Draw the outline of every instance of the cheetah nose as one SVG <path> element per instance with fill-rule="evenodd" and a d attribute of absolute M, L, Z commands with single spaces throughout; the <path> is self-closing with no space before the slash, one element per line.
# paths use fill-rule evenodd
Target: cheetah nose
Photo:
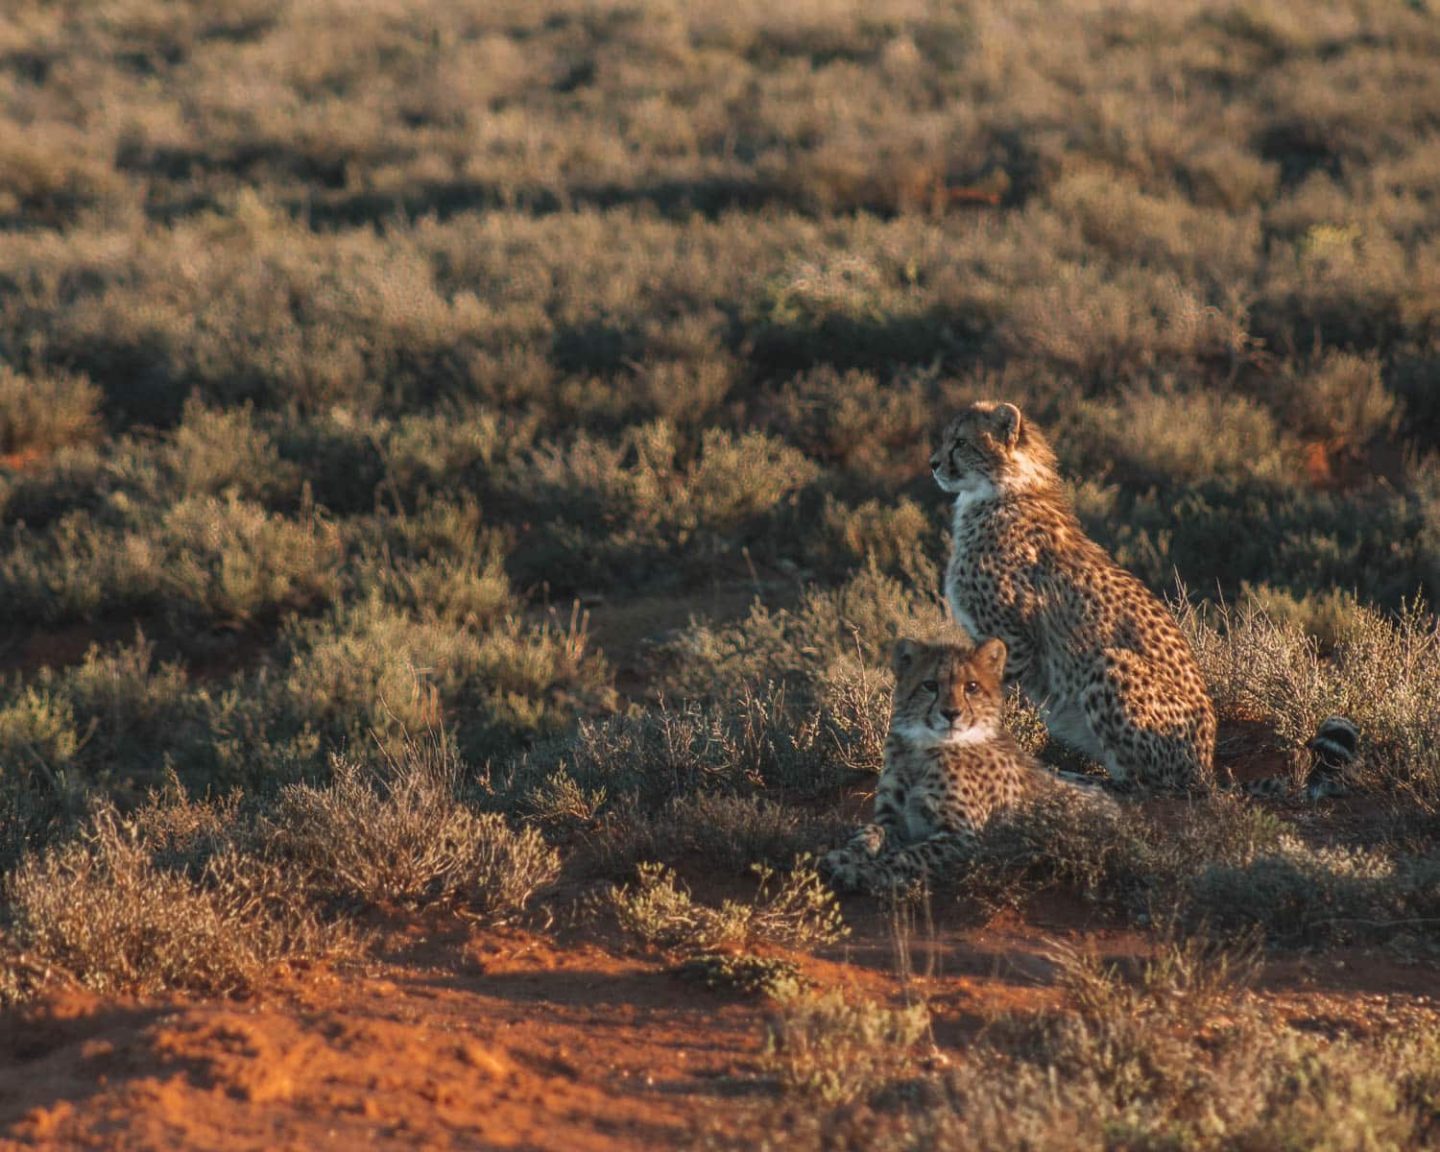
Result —
<path fill-rule="evenodd" d="M 930 466 L 932 470 L 938 469 L 941 463 L 941 457 L 937 454 L 932 454 L 929 461 Z"/>
<path fill-rule="evenodd" d="M 940 713 L 945 720 L 952 725 L 960 715 L 959 709 L 940 709 Z"/>

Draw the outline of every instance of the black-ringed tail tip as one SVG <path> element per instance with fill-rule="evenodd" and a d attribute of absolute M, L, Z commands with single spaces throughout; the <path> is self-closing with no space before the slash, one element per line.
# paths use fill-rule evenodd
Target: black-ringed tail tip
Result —
<path fill-rule="evenodd" d="M 1358 757 L 1360 738 L 1358 727 L 1347 717 L 1333 714 L 1321 722 L 1315 735 L 1306 746 L 1312 755 L 1312 766 L 1306 781 L 1305 792 L 1308 798 L 1313 800 L 1344 792 L 1344 776 Z"/>
<path fill-rule="evenodd" d="M 1359 755 L 1360 735 L 1358 727 L 1347 717 L 1333 714 L 1321 722 L 1311 740 L 1305 745 L 1301 755 L 1309 754 L 1304 781 L 1298 792 L 1311 801 L 1344 795 L 1348 789 L 1349 774 Z M 1250 796 L 1274 798 L 1297 795 L 1295 776 L 1286 774 L 1262 778 L 1243 784 L 1242 791 Z"/>

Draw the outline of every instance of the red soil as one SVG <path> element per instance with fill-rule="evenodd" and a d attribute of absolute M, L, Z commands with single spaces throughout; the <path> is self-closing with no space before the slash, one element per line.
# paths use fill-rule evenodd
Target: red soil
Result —
<path fill-rule="evenodd" d="M 216 1003 L 116 1003 L 77 991 L 56 994 L 0 1024 L 0 1127 L 18 1146 L 125 1149 L 382 1147 L 599 1149 L 675 1146 L 700 1112 L 718 1112 L 724 1102 L 711 1085 L 743 1063 L 755 1046 L 754 1008 L 700 995 L 652 962 L 616 956 L 583 944 L 560 952 L 544 937 L 518 934 L 481 937 L 451 945 L 443 965 L 421 959 L 344 974 L 323 970 L 292 974 L 253 1000 Z"/>
<path fill-rule="evenodd" d="M 64 988 L 21 1010 L 0 1015 L 0 1149 L 359 1148 L 669 1149 L 689 1145 L 701 1133 L 741 1131 L 750 1104 L 772 1092 L 760 1065 L 765 1007 L 756 1000 L 714 993 L 669 972 L 665 959 L 628 951 L 599 928 L 476 930 L 458 920 L 430 918 L 393 929 L 384 961 L 349 970 L 320 967 L 289 971 L 254 998 L 221 1002 L 115 1000 Z M 1128 965 L 1145 956 L 1151 937 L 1099 921 L 1077 902 L 1042 901 L 1023 917 L 1008 912 L 977 926 L 973 912 L 950 909 L 909 931 L 907 979 L 891 921 L 875 902 L 855 899 L 844 909 L 854 935 L 815 956 L 792 956 L 814 982 L 893 1002 L 918 994 L 931 1006 L 941 1054 L 960 1059 L 970 1038 L 997 1014 L 1033 1012 L 1056 1003 L 1054 950 L 1058 942 Z M 1410 957 L 1398 943 L 1383 950 L 1331 949 L 1319 954 L 1271 957 L 1258 992 L 1297 1025 L 1326 1033 L 1438 1026 L 1434 954 Z M 602 606 L 593 623 L 634 694 L 643 696 L 645 657 L 633 619 Z M 1269 732 L 1240 724 L 1228 732 L 1227 759 L 1242 779 L 1279 769 Z M 27 641 L 8 663 L 19 667 L 76 660 L 97 634 L 78 629 Z M 644 616 L 648 631 L 684 624 L 684 616 L 650 603 Z M 744 612 L 748 595 L 710 606 L 729 616 Z M 1366 811 L 1329 808 L 1328 821 L 1364 820 Z"/>
<path fill-rule="evenodd" d="M 576 935 L 516 930 L 475 932 L 442 923 L 411 926 L 395 960 L 348 973 L 323 968 L 289 973 L 253 999 L 226 1002 L 114 1001 L 70 989 L 0 1019 L 0 1147 L 104 1149 L 394 1147 L 592 1150 L 683 1147 L 700 1133 L 733 1131 L 751 1098 L 771 1092 L 758 1066 L 764 1008 L 759 1002 L 706 991 L 667 971 L 664 962 Z M 1085 923 L 1078 908 L 1060 906 L 1023 918 L 1002 917 L 983 927 L 936 926 L 913 933 L 910 990 L 931 1004 L 941 1051 L 959 1057 L 969 1037 L 996 1014 L 1032 1011 L 1054 1003 L 1052 950 L 1060 940 L 1124 963 L 1144 955 L 1143 934 Z M 1302 1026 L 1324 1031 L 1368 1031 L 1437 1022 L 1432 970 L 1389 954 L 1340 950 L 1270 963 L 1259 993 Z M 886 918 L 868 901 L 848 908 L 856 936 L 816 957 L 794 957 L 815 982 L 898 1002 L 903 992 Z"/>
<path fill-rule="evenodd" d="M 15 452 L 0 454 L 0 470 L 18 471 L 26 471 L 49 459 L 51 453 L 44 449 L 31 446 Z"/>

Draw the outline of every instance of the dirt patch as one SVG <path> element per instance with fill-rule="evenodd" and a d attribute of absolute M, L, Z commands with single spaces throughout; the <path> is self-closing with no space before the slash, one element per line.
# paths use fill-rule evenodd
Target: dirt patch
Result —
<path fill-rule="evenodd" d="M 393 942 L 402 958 L 357 971 L 296 971 L 254 999 L 226 1002 L 117 1003 L 68 990 L 0 1019 L 0 1131 L 18 1147 L 99 1149 L 393 1147 L 599 1150 L 684 1147 L 701 1132 L 726 1133 L 736 1122 L 736 1102 L 775 1091 L 760 1070 L 763 1002 L 709 991 L 669 971 L 665 958 L 634 954 L 575 932 L 475 931 L 437 922 L 401 931 Z M 978 927 L 945 910 L 902 933 L 910 958 L 905 978 L 892 916 L 872 902 L 856 901 L 849 911 L 855 935 L 820 955 L 793 955 L 806 979 L 886 1002 L 920 996 L 930 1005 L 941 1051 L 956 1056 L 996 1016 L 1037 1011 L 1055 1005 L 1054 952 L 1060 946 L 1089 950 L 1117 963 L 1136 963 L 1148 953 L 1146 937 L 1129 929 L 1086 924 L 1082 909 L 1058 906 L 1024 918 L 1009 913 Z M 1434 1027 L 1433 970 L 1387 952 L 1339 950 L 1324 955 L 1283 958 L 1268 966 L 1258 991 L 1298 1027 L 1365 1035 L 1386 1028 Z"/>
<path fill-rule="evenodd" d="M 592 947 L 558 951 L 542 937 L 468 941 L 447 966 L 389 965 L 358 973 L 316 972 L 295 976 L 250 1002 L 110 1006 L 83 993 L 58 994 L 5 1021 L 0 1034 L 0 1127 L 25 1146 L 149 1149 L 188 1147 L 266 1148 L 331 1146 L 596 1149 L 676 1146 L 697 1115 L 718 1110 L 722 1098 L 711 1085 L 740 1064 L 755 1044 L 754 1006 L 713 1002 L 650 961 L 617 957 Z"/>

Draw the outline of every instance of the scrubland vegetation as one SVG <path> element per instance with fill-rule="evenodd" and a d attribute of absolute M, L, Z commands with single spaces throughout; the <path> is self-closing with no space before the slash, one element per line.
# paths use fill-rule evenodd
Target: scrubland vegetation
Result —
<path fill-rule="evenodd" d="M 772 996 L 766 1075 L 817 1106 L 765 1119 L 814 1147 L 1409 1147 L 1440 1142 L 1440 1049 L 1433 1035 L 1317 1041 L 1260 1007 L 1215 939 L 1241 940 L 1247 971 L 1269 951 L 1365 942 L 1430 958 L 1440 942 L 1440 473 L 1440 25 L 1424 3 L 951 3 L 401 0 L 391 3 L 18 0 L 0 13 L 0 653 L 0 1003 L 68 978 L 105 993 L 241 992 L 295 959 L 365 955 L 368 917 L 422 905 L 495 923 L 566 898 L 704 978 Z M 1366 738 L 1349 799 L 1315 808 L 1218 796 L 1175 809 L 1026 813 L 996 829 L 945 905 L 982 915 L 1055 892 L 1156 937 L 1152 966 L 1129 974 L 1074 955 L 1061 964 L 1064 1005 L 1038 1018 L 998 1020 L 953 1067 L 934 1060 L 923 1008 L 861 1004 L 802 984 L 769 950 L 822 948 L 846 927 L 804 858 L 837 841 L 881 759 L 893 638 L 941 629 L 945 509 L 923 463 L 949 411 L 979 395 L 1013 400 L 1050 433 L 1087 529 L 1178 607 L 1222 713 L 1220 759 L 1296 763 L 1322 717 L 1349 714 Z M 1017 700 L 1012 726 L 1049 760 L 1083 769 Z M 719 877 L 750 895 L 713 901 L 688 886 Z M 737 590 L 754 601 L 737 614 L 707 608 Z"/>

